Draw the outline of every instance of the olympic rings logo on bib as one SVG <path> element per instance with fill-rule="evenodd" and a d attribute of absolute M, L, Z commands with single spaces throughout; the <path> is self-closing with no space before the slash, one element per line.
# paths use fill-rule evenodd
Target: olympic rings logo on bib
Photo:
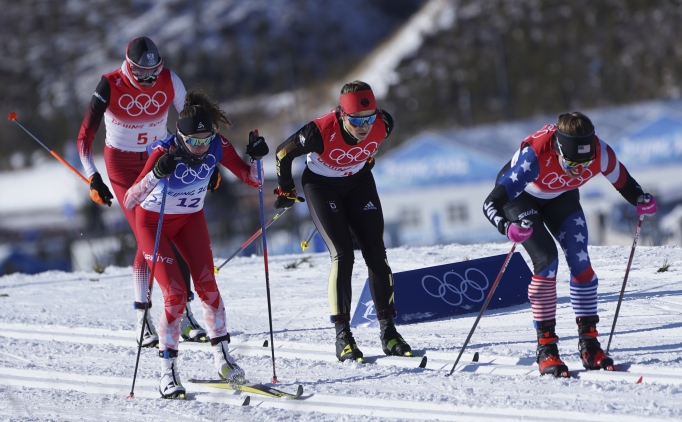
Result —
<path fill-rule="evenodd" d="M 442 280 L 432 275 L 427 275 L 422 278 L 422 285 L 425 291 L 430 295 L 437 298 L 441 298 L 444 302 L 452 306 L 459 306 L 465 298 L 472 302 L 482 302 L 486 297 L 485 291 L 489 285 L 489 281 L 483 272 L 475 268 L 470 268 L 466 270 L 464 277 L 457 273 L 449 271 L 444 274 Z M 482 277 L 481 284 L 474 280 L 469 279 L 469 274 L 470 270 L 479 273 Z M 456 279 L 452 285 L 448 280 L 448 276 L 455 276 L 459 278 L 459 286 Z M 436 282 L 427 283 L 431 279 Z"/>
<path fill-rule="evenodd" d="M 346 165 L 357 164 L 365 161 L 374 155 L 378 147 L 378 143 L 374 142 L 370 142 L 364 147 L 356 146 L 351 148 L 347 151 L 337 148 L 333 150 L 329 153 L 329 159 L 335 162 L 339 165 Z"/>
<path fill-rule="evenodd" d="M 130 116 L 135 117 L 145 113 L 148 115 L 154 115 L 158 113 L 163 105 L 167 103 L 167 95 L 162 91 L 158 91 L 151 96 L 142 92 L 134 98 L 129 94 L 124 94 L 119 98 L 118 105 L 130 115 Z"/>
<path fill-rule="evenodd" d="M 214 155 L 210 154 L 206 157 L 206 161 L 199 166 L 194 168 L 188 167 L 184 162 L 178 162 L 175 171 L 174 176 L 184 184 L 189 185 L 193 183 L 197 180 L 204 180 L 211 176 L 213 169 L 216 164 L 216 159 Z"/>
<path fill-rule="evenodd" d="M 577 178 L 573 178 L 565 174 L 560 175 L 555 172 L 549 173 L 542 179 L 541 183 L 550 189 L 557 190 L 569 187 L 578 187 L 593 177 L 593 174 L 589 168 L 585 168 L 582 174 Z"/>

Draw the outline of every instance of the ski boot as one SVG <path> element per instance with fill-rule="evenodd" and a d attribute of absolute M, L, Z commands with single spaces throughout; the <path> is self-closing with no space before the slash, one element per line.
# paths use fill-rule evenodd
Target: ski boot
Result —
<path fill-rule="evenodd" d="M 559 339 L 555 332 L 556 319 L 544 321 L 534 321 L 538 338 L 538 342 L 536 354 L 536 362 L 539 366 L 539 370 L 542 375 L 550 374 L 557 378 L 568 377 L 568 368 L 561 359 L 559 355 L 557 343 Z"/>
<path fill-rule="evenodd" d="M 411 347 L 403 339 L 396 329 L 394 321 L 396 314 L 394 310 L 378 312 L 378 318 L 380 326 L 380 338 L 383 351 L 386 355 L 403 356 L 412 357 Z"/>
<path fill-rule="evenodd" d="M 134 306 L 137 312 L 136 336 L 136 340 L 139 346 L 140 344 L 140 333 L 144 326 L 144 332 L 142 336 L 142 342 L 141 347 L 149 348 L 158 347 L 159 339 L 155 328 L 152 322 L 152 319 L 149 311 L 147 311 L 146 324 L 143 324 L 145 312 L 145 307 L 146 303 L 134 302 Z M 151 302 L 149 302 L 149 308 L 151 308 Z"/>
<path fill-rule="evenodd" d="M 185 399 L 186 390 L 181 383 L 179 373 L 176 367 L 178 352 L 174 350 L 167 350 L 165 351 L 159 351 L 159 355 L 161 358 L 162 367 L 161 372 L 161 378 L 159 384 L 159 391 L 162 397 L 168 399 Z"/>
<path fill-rule="evenodd" d="M 349 316 L 345 315 L 338 315 L 330 317 L 334 323 L 336 332 L 336 357 L 342 362 L 350 359 L 362 363 L 364 363 L 363 353 L 359 349 L 354 339 L 350 329 L 350 323 Z"/>
<path fill-rule="evenodd" d="M 222 336 L 211 340 L 214 356 L 214 363 L 220 377 L 221 378 L 232 384 L 245 384 L 245 372 L 236 362 L 229 352 L 229 346 L 230 338 L 228 333 L 226 336 Z"/>
<path fill-rule="evenodd" d="M 601 369 L 608 370 L 614 370 L 613 366 L 614 364 L 613 359 L 607 356 L 605 352 L 601 349 L 598 339 L 597 341 L 598 333 L 595 325 L 599 322 L 599 316 L 590 316 L 588 317 L 577 317 L 576 322 L 578 326 L 579 338 L 579 349 L 582 362 L 585 369 L 592 370 L 597 370 Z"/>
<path fill-rule="evenodd" d="M 195 342 L 208 342 L 209 340 L 206 332 L 198 323 L 194 317 L 190 306 L 190 302 L 193 298 L 193 293 L 191 293 L 186 303 L 185 311 L 183 314 L 181 322 L 181 336 L 184 341 Z"/>

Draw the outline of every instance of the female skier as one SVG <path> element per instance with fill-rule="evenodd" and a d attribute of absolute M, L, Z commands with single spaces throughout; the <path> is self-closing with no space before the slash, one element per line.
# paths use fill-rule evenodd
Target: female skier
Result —
<path fill-rule="evenodd" d="M 186 91 L 181 79 L 173 72 L 166 68 L 155 44 L 148 37 L 139 37 L 132 40 L 126 48 L 126 58 L 121 68 L 104 75 L 96 88 L 79 132 L 77 143 L 80 158 L 90 183 L 92 200 L 100 204 L 110 206 L 113 195 L 102 179 L 94 163 L 92 147 L 93 140 L 103 118 L 106 126 L 104 157 L 108 175 L 119 204 L 144 167 L 148 157 L 146 149 L 150 143 L 167 137 L 167 118 L 171 102 L 179 113 L 182 109 Z M 137 340 L 143 325 L 144 308 L 152 305 L 145 302 L 149 279 L 149 270 L 138 246 L 133 265 L 133 277 L 135 297 L 134 307 L 137 311 Z M 182 337 L 188 341 L 205 341 L 206 333 L 194 318 L 188 301 L 182 320 Z M 155 347 L 158 343 L 158 337 L 149 313 L 142 343 L 142 347 Z M 187 287 L 189 301 L 192 297 L 188 266 L 174 250 L 174 255 L 183 271 L 183 279 Z M 135 209 L 129 210 L 122 206 L 125 216 L 137 239 L 135 223 Z M 219 172 L 215 171 L 212 182 L 213 188 L 217 187 Z"/>
<path fill-rule="evenodd" d="M 356 343 L 350 330 L 351 292 L 351 278 L 354 258 L 352 233 L 357 240 L 368 268 L 370 289 L 380 326 L 380 337 L 383 350 L 387 355 L 411 356 L 411 348 L 397 332 L 393 321 L 396 315 L 392 273 L 388 263 L 383 238 L 384 223 L 382 209 L 371 170 L 374 165 L 374 157 L 380 145 L 393 129 L 393 119 L 386 111 L 376 109 L 376 101 L 370 86 L 363 81 L 355 81 L 342 86 L 339 106 L 334 110 L 308 123 L 278 147 L 276 161 L 278 175 L 275 208 L 284 208 L 305 200 L 297 196 L 291 170 L 293 158 L 307 154 L 306 168 L 301 179 L 311 216 L 330 252 L 332 265 L 328 281 L 328 295 L 332 320 L 336 329 L 336 356 L 341 362 L 348 359 L 363 361 L 363 355 Z"/>
<path fill-rule="evenodd" d="M 653 196 L 644 192 L 619 161 L 611 148 L 595 135 L 594 126 L 588 117 L 578 112 L 559 115 L 557 124 L 547 125 L 524 140 L 516 153 L 499 174 L 494 188 L 485 201 L 483 211 L 492 224 L 513 242 L 521 242 L 533 261 L 534 273 L 528 291 L 538 340 L 536 360 L 541 374 L 552 374 L 558 377 L 568 376 L 568 368 L 560 358 L 557 345 L 558 337 L 555 332 L 556 320 L 556 280 L 558 265 L 558 254 L 555 243 L 555 238 L 562 247 L 571 273 L 570 298 L 575 315 L 579 336 L 578 346 L 583 366 L 587 369 L 613 369 L 613 361 L 600 347 L 596 325 L 599 321 L 597 310 L 597 291 L 598 279 L 592 268 L 588 253 L 588 233 L 578 189 L 601 172 L 628 202 L 635 206 L 639 215 L 650 215 L 656 213 L 657 205 Z M 529 229 L 518 224 L 523 219 L 533 223 Z"/>
<path fill-rule="evenodd" d="M 127 209 L 136 208 L 136 231 L 140 247 L 151 268 L 163 190 L 167 177 L 170 175 L 154 275 L 164 295 L 164 309 L 159 324 L 159 354 L 162 364 L 162 376 L 158 387 L 163 398 L 175 398 L 184 396 L 185 390 L 181 384 L 177 366 L 178 345 L 180 334 L 180 322 L 187 297 L 187 291 L 171 245 L 172 241 L 189 266 L 197 294 L 201 300 L 214 354 L 214 362 L 220 376 L 231 382 L 243 382 L 244 372 L 228 353 L 229 334 L 227 330 L 224 304 L 215 280 L 213 259 L 203 206 L 210 177 L 217 163 L 221 163 L 249 186 L 258 187 L 258 179 L 254 160 L 260 159 L 269 152 L 264 138 L 250 134 L 246 153 L 252 157 L 251 166 L 243 162 L 229 141 L 213 130 L 219 122 L 230 125 L 228 118 L 205 94 L 193 90 L 188 93 L 178 120 L 175 134 L 150 146 L 149 158 L 137 180 L 126 193 L 124 203 Z M 216 115 L 220 116 L 217 122 L 211 118 Z"/>

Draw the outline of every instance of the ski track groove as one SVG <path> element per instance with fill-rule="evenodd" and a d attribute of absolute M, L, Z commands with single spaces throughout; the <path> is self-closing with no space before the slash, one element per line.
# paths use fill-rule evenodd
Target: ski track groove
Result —
<path fill-rule="evenodd" d="M 134 340 L 134 332 L 130 330 L 112 330 L 96 328 L 46 326 L 0 323 L 0 337 L 28 340 L 54 341 L 95 345 L 113 345 L 127 347 L 136 347 Z M 572 376 L 581 380 L 626 381 L 636 382 L 641 375 L 644 383 L 657 382 L 663 384 L 682 385 L 682 369 L 649 367 L 644 365 L 629 365 L 628 371 L 587 371 L 582 369 L 569 371 Z M 522 363 L 531 359 L 493 356 L 483 355 L 477 363 L 471 362 L 473 354 L 464 353 L 455 373 L 471 373 L 516 376 L 540 376 L 534 364 Z M 325 346 L 303 343 L 275 342 L 275 356 L 280 358 L 314 360 L 329 362 L 339 362 L 334 355 L 329 354 Z M 378 348 L 363 348 L 369 365 L 392 366 L 418 370 L 419 358 L 386 357 Z M 241 344 L 231 344 L 230 351 L 242 356 L 270 357 L 271 353 L 270 347 L 264 347 L 257 341 L 249 341 Z M 426 370 L 449 371 L 454 361 L 454 353 L 438 351 L 426 352 L 428 361 Z M 182 342 L 183 349 L 209 351 L 207 344 L 187 342 Z M 566 360 L 567 365 L 571 368 L 581 367 L 580 362 Z M 26 361 L 24 359 L 8 354 L 6 355 Z"/>
<path fill-rule="evenodd" d="M 305 390 L 301 399 L 295 400 L 269 398 L 251 394 L 251 407 L 280 409 L 295 412 L 316 412 L 366 417 L 431 420 L 515 420 L 521 418 L 525 420 L 547 420 L 622 421 L 626 415 L 604 413 L 590 414 L 542 409 L 514 408 L 483 408 L 439 402 L 422 402 L 400 399 L 375 398 L 370 401 L 350 394 L 327 394 L 310 391 L 310 386 L 303 383 Z M 110 395 L 123 398 L 133 381 L 128 378 L 57 372 L 47 369 L 16 369 L 0 367 L 0 385 Z M 0 337 L 34 341 L 53 341 L 82 344 L 135 347 L 135 333 L 131 330 L 0 323 Z M 464 354 L 452 377 L 474 374 L 512 377 L 517 376 L 540 377 L 536 367 L 527 363 L 529 359 L 482 355 L 478 363 L 471 362 L 473 354 Z M 629 369 L 637 372 L 571 371 L 572 375 L 580 381 L 614 381 L 635 382 L 641 375 L 645 383 L 682 385 L 682 369 L 660 368 L 632 364 Z M 419 358 L 384 357 L 379 349 L 366 348 L 377 355 L 367 354 L 369 361 L 375 360 L 378 365 L 408 368 L 436 376 L 438 372 L 447 373 L 452 366 L 454 352 L 437 351 L 425 352 L 429 360 L 426 369 L 418 369 Z M 338 362 L 335 356 L 329 353 L 324 345 L 289 342 L 275 342 L 275 357 L 332 362 Z M 187 398 L 197 401 L 241 406 L 245 393 L 219 394 L 212 388 L 193 384 Z M 439 394 L 445 397 L 453 397 L 448 390 L 433 385 L 428 380 L 418 384 L 391 385 L 383 389 L 388 393 L 412 393 L 417 392 Z M 270 348 L 257 341 L 249 341 L 242 344 L 232 344 L 232 349 L 236 355 L 270 357 Z M 156 380 L 137 378 L 135 397 L 149 399 L 159 399 Z M 207 350 L 207 344 L 183 342 L 183 350 Z M 359 381 L 345 382 L 342 388 L 362 389 L 366 385 Z M 5 352 L 1 354 L 27 362 L 31 361 Z M 556 394 L 554 400 L 566 398 Z M 639 415 L 637 419 L 646 420 L 646 416 Z M 576 361 L 569 364 L 574 367 L 580 363 Z M 528 399 L 537 398 L 530 392 Z M 287 391 L 289 386 L 281 385 Z"/>
<path fill-rule="evenodd" d="M 294 400 L 269 398 L 251 394 L 251 407 L 282 409 L 297 412 L 317 412 L 367 417 L 375 417 L 405 419 L 459 421 L 464 419 L 476 421 L 503 420 L 516 420 L 521 418 L 525 420 L 544 421 L 550 419 L 555 421 L 576 420 L 603 422 L 623 420 L 623 415 L 593 414 L 542 409 L 484 409 L 446 403 L 416 402 L 401 400 L 375 399 L 368 401 L 360 397 L 344 395 L 309 394 L 304 391 L 302 399 Z M 52 371 L 17 369 L 0 367 L 0 385 L 66 391 L 74 391 L 90 394 L 114 395 L 122 400 L 131 382 L 129 378 L 82 375 Z M 244 398 L 242 394 L 228 394 L 213 393 L 214 389 L 193 384 L 195 392 L 187 392 L 188 400 L 211 403 L 219 403 L 240 406 Z M 155 380 L 137 379 L 135 397 L 147 399 L 159 399 Z"/>

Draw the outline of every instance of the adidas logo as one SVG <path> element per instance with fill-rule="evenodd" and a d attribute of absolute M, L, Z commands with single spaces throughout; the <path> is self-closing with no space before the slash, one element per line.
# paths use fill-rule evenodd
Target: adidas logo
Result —
<path fill-rule="evenodd" d="M 204 129 L 205 127 L 201 121 L 197 127 L 198 131 L 200 129 Z"/>
<path fill-rule="evenodd" d="M 377 209 L 371 201 L 363 208 L 363 211 L 372 210 L 372 209 L 376 210 Z"/>

